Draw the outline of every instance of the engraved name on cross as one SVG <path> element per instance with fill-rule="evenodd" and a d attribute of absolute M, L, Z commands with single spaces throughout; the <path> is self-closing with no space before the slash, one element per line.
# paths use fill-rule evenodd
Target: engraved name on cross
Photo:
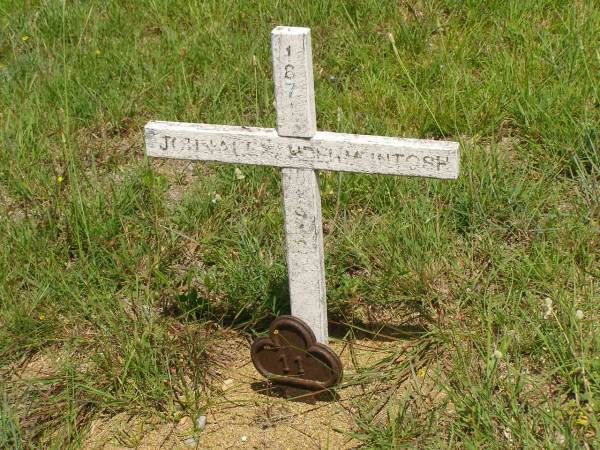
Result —
<path fill-rule="evenodd" d="M 455 142 L 359 135 L 316 131 L 316 122 L 310 29 L 295 27 L 276 27 L 272 32 L 272 50 L 277 122 L 276 130 L 250 127 L 152 121 L 145 126 L 145 140 L 148 156 L 153 157 L 275 166 L 282 168 L 285 228 L 291 309 L 292 315 L 304 320 L 314 332 L 318 342 L 328 344 L 328 338 L 321 207 L 317 169 L 324 170 L 455 179 L 459 171 L 459 145 Z"/>

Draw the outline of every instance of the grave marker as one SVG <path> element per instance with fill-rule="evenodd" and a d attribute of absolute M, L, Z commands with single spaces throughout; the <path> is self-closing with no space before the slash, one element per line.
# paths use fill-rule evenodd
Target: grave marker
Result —
<path fill-rule="evenodd" d="M 325 170 L 452 179 L 459 175 L 459 146 L 457 142 L 410 139 L 325 132 L 317 132 L 316 126 L 310 28 L 278 27 L 272 31 L 272 51 L 277 119 L 277 129 L 151 121 L 145 127 L 145 139 L 148 156 L 154 157 L 275 166 L 282 168 L 284 210 L 290 296 L 292 315 L 301 319 L 309 325 L 319 343 L 327 344 L 328 339 L 321 208 L 317 169 Z"/>

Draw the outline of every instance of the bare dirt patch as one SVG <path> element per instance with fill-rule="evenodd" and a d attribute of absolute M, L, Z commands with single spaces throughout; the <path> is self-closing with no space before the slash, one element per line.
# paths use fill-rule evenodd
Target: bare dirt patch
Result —
<path fill-rule="evenodd" d="M 384 389 L 370 384 L 367 392 L 364 386 L 357 384 L 338 388 L 336 398 L 318 398 L 314 404 L 267 395 L 264 380 L 253 367 L 249 355 L 249 343 L 244 339 L 235 340 L 235 346 L 228 345 L 227 365 L 222 369 L 221 394 L 214 396 L 206 412 L 207 424 L 203 430 L 195 430 L 193 419 L 185 417 L 176 424 L 159 423 L 120 415 L 94 420 L 84 449 L 111 449 L 131 447 L 142 448 L 183 448 L 222 449 L 228 448 L 268 449 L 316 449 L 327 448 L 344 449 L 355 448 L 360 444 L 352 435 L 365 404 L 376 401 Z M 386 356 L 386 350 L 402 343 L 365 340 L 355 340 L 351 343 L 342 341 L 333 343 L 332 347 L 341 357 L 347 379 Z"/>

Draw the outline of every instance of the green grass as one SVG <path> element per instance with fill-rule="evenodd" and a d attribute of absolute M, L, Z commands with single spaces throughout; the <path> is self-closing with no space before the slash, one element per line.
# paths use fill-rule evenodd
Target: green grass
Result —
<path fill-rule="evenodd" d="M 0 447 L 79 447 L 93 418 L 123 412 L 172 418 L 200 414 L 210 400 L 212 326 L 216 324 L 255 333 L 264 331 L 268 319 L 288 310 L 279 173 L 273 168 L 241 167 L 246 178 L 236 179 L 233 166 L 210 164 L 165 164 L 143 158 L 142 128 L 149 119 L 265 126 L 274 126 L 269 31 L 280 23 L 312 28 L 318 126 L 325 131 L 452 139 L 461 141 L 461 175 L 455 182 L 321 172 L 329 310 L 332 321 L 362 325 L 385 325 L 364 311 L 405 311 L 392 321 L 426 328 L 412 354 L 400 353 L 366 377 L 401 384 L 409 361 L 426 359 L 443 401 L 431 402 L 416 394 L 398 401 L 386 424 L 364 420 L 357 435 L 367 447 L 568 448 L 599 445 L 600 373 L 600 263 L 600 44 L 600 4 L 596 1 L 295 1 L 57 1 L 1 0 L 0 11 Z M 33 357 L 58 355 L 47 378 L 16 382 L 12 374 Z"/>

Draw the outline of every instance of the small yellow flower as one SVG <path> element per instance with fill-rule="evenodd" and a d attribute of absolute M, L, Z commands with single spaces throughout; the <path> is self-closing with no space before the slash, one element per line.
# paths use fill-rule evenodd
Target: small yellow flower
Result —
<path fill-rule="evenodd" d="M 589 424 L 589 420 L 587 416 L 584 414 L 580 414 L 580 416 L 576 419 L 575 423 L 578 425 L 582 426 L 586 426 Z"/>
<path fill-rule="evenodd" d="M 45 316 L 44 314 L 40 314 L 38 317 L 38 318 L 40 321 L 44 321 L 45 320 Z"/>
<path fill-rule="evenodd" d="M 425 376 L 425 369 L 422 368 L 417 371 L 417 376 L 420 378 L 424 378 Z"/>
<path fill-rule="evenodd" d="M 56 178 L 58 184 L 61 184 L 64 180 L 65 179 L 61 176 L 58 176 L 57 179 Z"/>
<path fill-rule="evenodd" d="M 95 51 L 95 55 L 99 56 L 101 53 L 100 49 L 96 49 Z"/>
<path fill-rule="evenodd" d="M 238 180 L 242 180 L 245 179 L 245 175 L 243 173 L 240 169 L 236 167 L 234 170 L 234 174 L 236 179 Z"/>
<path fill-rule="evenodd" d="M 27 35 L 25 35 L 21 37 L 22 42 L 26 42 L 31 38 Z"/>
<path fill-rule="evenodd" d="M 277 329 L 276 328 L 273 332 L 274 336 L 275 335 L 279 334 L 279 330 Z"/>

